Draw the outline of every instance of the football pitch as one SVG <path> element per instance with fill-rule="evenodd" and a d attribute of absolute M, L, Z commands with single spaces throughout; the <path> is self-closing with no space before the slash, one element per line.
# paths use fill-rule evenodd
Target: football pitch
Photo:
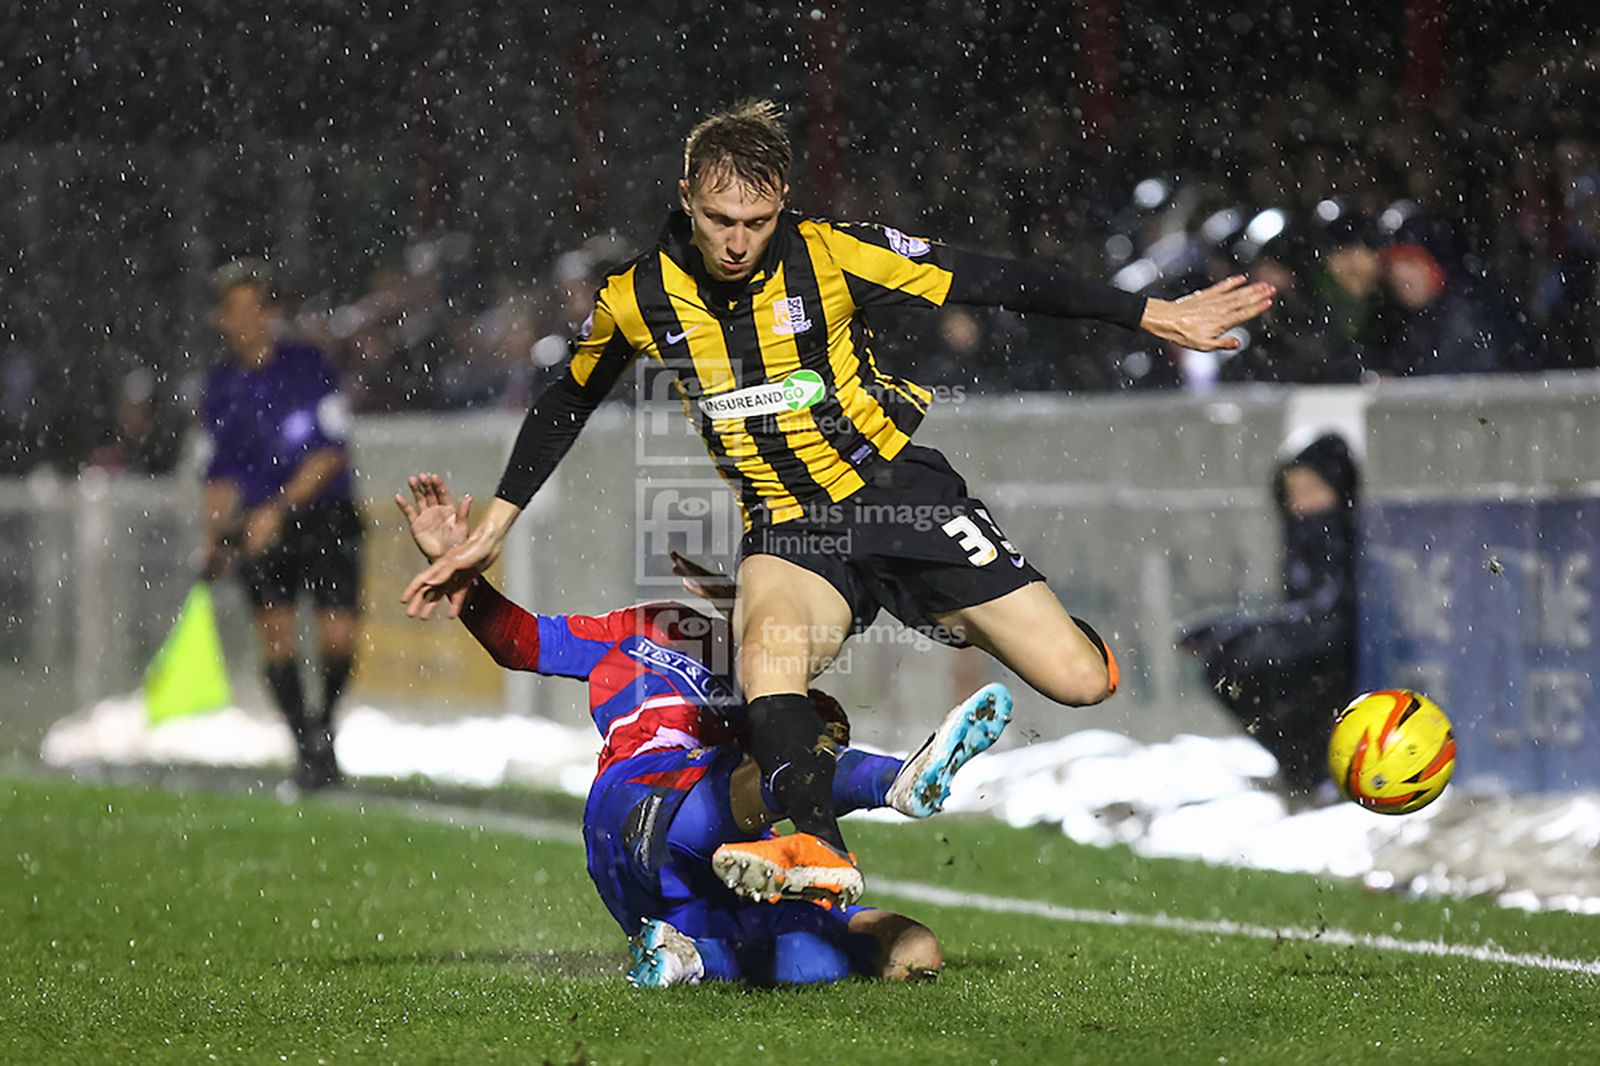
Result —
<path fill-rule="evenodd" d="M 0 778 L 0 1056 L 6 1062 L 626 1062 L 1291 1063 L 1382 1061 L 1563 1063 L 1600 1062 L 1600 918 L 1520 913 L 1477 902 L 1409 901 L 1318 878 L 1223 869 L 1077 846 L 1057 833 L 954 818 L 907 826 L 855 823 L 849 828 L 869 878 L 868 902 L 911 913 L 941 934 L 948 967 L 937 983 L 898 987 L 859 981 L 823 988 L 769 990 L 710 985 L 640 993 L 623 982 L 624 940 L 586 881 L 574 803 L 514 791 L 457 796 L 452 807 L 416 803 L 393 789 L 282 804 L 270 794 L 79 784 L 63 779 Z"/>

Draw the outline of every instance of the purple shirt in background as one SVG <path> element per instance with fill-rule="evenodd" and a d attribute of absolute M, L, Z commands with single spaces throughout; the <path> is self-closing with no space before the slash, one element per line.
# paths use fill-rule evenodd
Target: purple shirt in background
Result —
<path fill-rule="evenodd" d="M 203 420 L 214 447 L 206 478 L 234 482 L 239 488 L 242 507 L 250 508 L 277 496 L 310 452 L 333 447 L 345 454 L 350 418 L 336 372 L 317 348 L 296 341 L 278 341 L 270 362 L 257 370 L 247 370 L 232 358 L 210 370 L 205 383 Z M 351 471 L 348 464 L 327 484 L 317 499 L 351 498 Z"/>

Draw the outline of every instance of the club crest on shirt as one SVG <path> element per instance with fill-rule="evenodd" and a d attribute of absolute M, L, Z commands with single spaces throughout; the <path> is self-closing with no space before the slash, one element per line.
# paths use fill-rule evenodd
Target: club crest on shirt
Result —
<path fill-rule="evenodd" d="M 884 232 L 893 251 L 905 258 L 917 258 L 927 254 L 931 248 L 930 242 L 925 239 L 909 236 L 901 231 L 890 227 L 885 227 Z"/>
<path fill-rule="evenodd" d="M 796 296 L 776 301 L 774 305 L 774 320 L 772 326 L 773 333 L 777 335 L 794 335 L 808 331 L 813 326 L 807 316 L 802 297 Z"/>

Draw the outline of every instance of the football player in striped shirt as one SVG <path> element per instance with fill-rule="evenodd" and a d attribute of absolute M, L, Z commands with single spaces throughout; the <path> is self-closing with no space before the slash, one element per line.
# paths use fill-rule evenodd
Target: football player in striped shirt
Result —
<path fill-rule="evenodd" d="M 773 104 L 760 100 L 711 116 L 689 133 L 678 210 L 671 212 L 654 247 L 607 274 L 597 293 L 594 314 L 565 374 L 532 405 L 490 508 L 464 543 L 415 577 L 402 594 L 411 613 L 426 616 L 441 597 L 457 612 L 473 578 L 496 558 L 510 525 L 567 452 L 584 423 L 635 357 L 657 360 L 674 374 L 687 411 L 744 512 L 735 619 L 738 680 L 749 709 L 752 752 L 771 791 L 797 828 L 792 836 L 729 846 L 723 862 L 728 874 L 759 867 L 775 895 L 803 896 L 825 882 L 849 903 L 863 884 L 830 805 L 835 758 L 808 690 L 811 679 L 882 610 L 948 644 L 983 648 L 1055 703 L 1078 707 L 1104 700 L 1118 685 L 1115 658 L 1090 625 L 1072 616 L 943 455 L 910 439 L 934 397 L 929 388 L 884 372 L 875 359 L 868 316 L 873 307 L 967 304 L 1111 322 L 1199 351 L 1237 347 L 1226 331 L 1269 308 L 1274 290 L 1238 276 L 1176 301 L 1144 298 L 1077 277 L 1061 266 L 969 253 L 888 225 L 836 223 L 788 211 L 791 147 Z"/>

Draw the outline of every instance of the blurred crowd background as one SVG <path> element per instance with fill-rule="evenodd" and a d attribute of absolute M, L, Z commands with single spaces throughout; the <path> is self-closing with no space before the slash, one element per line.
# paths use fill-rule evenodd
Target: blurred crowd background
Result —
<path fill-rule="evenodd" d="M 511 2 L 295 3 L 248 10 L 216 3 L 27 6 L 7 0 L 0 137 L 0 475 L 47 467 L 164 473 L 176 464 L 203 370 L 222 355 L 211 313 L 210 271 L 237 255 L 269 259 L 288 328 L 324 347 L 343 372 L 358 412 L 521 408 L 562 365 L 603 269 L 650 244 L 674 198 L 683 135 L 700 114 L 747 95 L 771 96 L 787 106 L 799 158 L 792 203 L 801 212 L 877 220 L 973 249 L 1066 261 L 1130 290 L 1171 297 L 1240 271 L 1276 282 L 1280 305 L 1226 358 L 1170 350 L 1116 329 L 959 308 L 878 318 L 879 359 L 899 372 L 969 392 L 1207 388 L 1224 381 L 1350 383 L 1421 374 L 1555 371 L 1600 366 L 1600 12 L 1583 3 L 1327 0 L 1191 5 L 1163 0 L 933 0 L 891 16 L 845 0 L 732 8 L 705 0 L 632 9 L 575 3 L 553 11 Z"/>

